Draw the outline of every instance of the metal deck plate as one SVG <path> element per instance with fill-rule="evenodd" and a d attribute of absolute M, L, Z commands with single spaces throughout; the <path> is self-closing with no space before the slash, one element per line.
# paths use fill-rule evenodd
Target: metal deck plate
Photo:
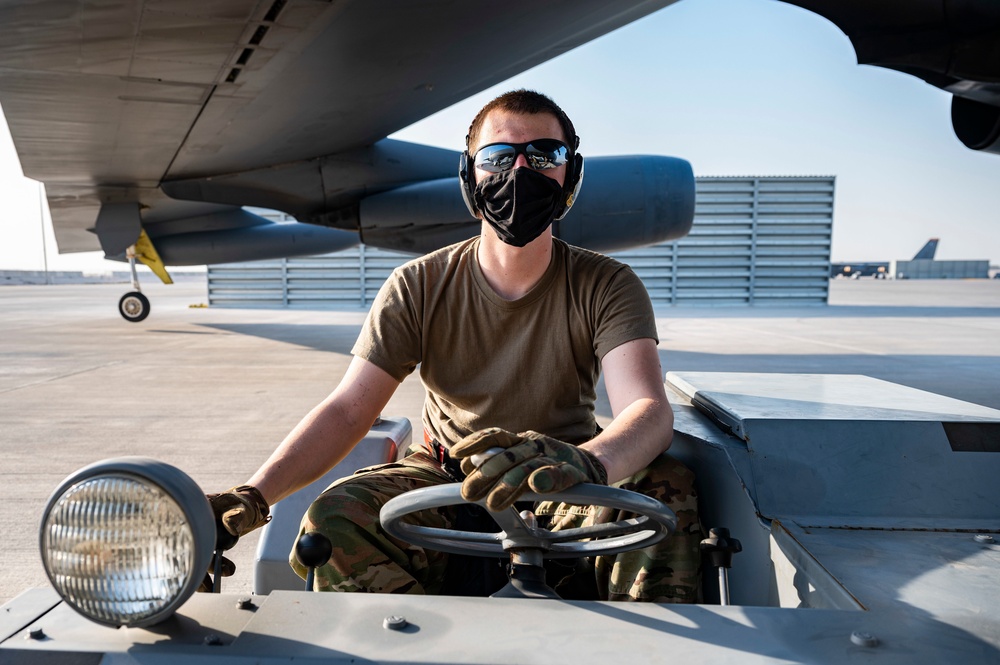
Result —
<path fill-rule="evenodd" d="M 905 608 L 966 630 L 988 634 L 997 631 L 996 619 L 1000 614 L 1000 580 L 996 573 L 1000 566 L 1000 534 L 977 534 L 966 532 L 855 530 L 823 528 L 803 528 L 791 523 L 782 523 L 785 530 L 868 610 L 877 611 Z"/>
<path fill-rule="evenodd" d="M 739 436 L 745 438 L 745 421 L 766 419 L 827 420 L 931 421 L 964 422 L 1000 422 L 1000 410 L 993 409 L 861 375 L 813 374 L 693 372 L 671 372 L 666 375 L 666 382 Z"/>
<path fill-rule="evenodd" d="M 233 595 L 198 594 L 184 606 L 176 619 L 151 629 L 111 629 L 99 627 L 68 611 L 46 626 L 46 640 L 32 641 L 16 637 L 0 644 L 0 662 L 95 662 L 89 654 L 107 653 L 102 662 L 156 665 L 180 662 L 196 664 L 351 663 L 499 664 L 736 662 L 745 663 L 801 662 L 906 664 L 951 662 L 996 663 L 1000 653 L 996 632 L 969 632 L 922 614 L 887 611 L 806 610 L 756 607 L 681 606 L 629 603 L 315 593 L 278 591 L 256 599 L 260 606 L 241 630 L 232 630 L 251 613 L 238 609 Z M 408 623 L 401 631 L 386 628 L 387 617 L 401 617 Z M 859 643 L 856 634 L 871 637 L 870 647 Z"/>

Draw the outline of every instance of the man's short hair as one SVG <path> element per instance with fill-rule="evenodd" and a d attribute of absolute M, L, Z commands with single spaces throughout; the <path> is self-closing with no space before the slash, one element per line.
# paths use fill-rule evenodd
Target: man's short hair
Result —
<path fill-rule="evenodd" d="M 514 114 L 529 114 L 548 113 L 557 118 L 564 134 L 564 139 L 572 152 L 576 151 L 579 141 L 572 122 L 562 109 L 549 97 L 540 93 L 524 89 L 519 89 L 502 94 L 491 101 L 482 108 L 473 120 L 466 138 L 467 148 L 471 153 L 478 145 L 479 136 L 486 118 L 491 111 L 498 110 Z"/>

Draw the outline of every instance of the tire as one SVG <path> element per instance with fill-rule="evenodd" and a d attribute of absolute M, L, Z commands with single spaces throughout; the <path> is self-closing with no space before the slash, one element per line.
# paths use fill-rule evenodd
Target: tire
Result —
<path fill-rule="evenodd" d="M 123 318 L 131 322 L 139 322 L 145 319 L 150 313 L 150 302 L 141 292 L 135 291 L 124 294 L 119 302 L 119 311 Z"/>

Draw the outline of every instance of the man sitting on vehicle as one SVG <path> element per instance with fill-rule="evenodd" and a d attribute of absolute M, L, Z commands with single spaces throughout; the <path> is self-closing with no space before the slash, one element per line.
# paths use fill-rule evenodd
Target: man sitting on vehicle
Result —
<path fill-rule="evenodd" d="M 645 287 L 626 264 L 554 239 L 551 225 L 574 204 L 584 168 L 573 123 L 551 99 L 523 89 L 495 98 L 480 111 L 470 127 L 461 170 L 464 197 L 483 227 L 479 236 L 413 260 L 397 269 L 383 286 L 353 349 L 354 359 L 337 388 L 304 418 L 246 484 L 211 498 L 228 529 L 238 536 L 267 522 L 268 506 L 313 481 L 342 460 L 368 430 L 404 378 L 418 367 L 427 393 L 423 411 L 424 441 L 398 462 L 364 469 L 333 484 L 314 502 L 303 519 L 302 531 L 321 531 L 334 543 L 331 561 L 316 571 L 317 590 L 434 593 L 454 591 L 446 581 L 450 555 L 400 541 L 383 532 L 378 512 L 387 500 L 411 489 L 461 481 L 463 498 L 483 500 L 495 511 L 513 505 L 525 491 L 551 494 L 581 483 L 613 484 L 655 497 L 674 510 L 679 519 L 676 534 L 654 546 L 594 561 L 582 594 L 604 599 L 694 603 L 700 599 L 700 529 L 692 472 L 664 452 L 671 445 L 673 414 L 663 388 L 654 313 Z M 617 511 L 544 502 L 534 509 L 556 529 L 618 520 Z M 419 524 L 452 529 L 469 512 L 450 507 L 419 512 Z M 595 418 L 596 387 L 602 370 L 614 418 L 602 432 Z M 490 448 L 505 449 L 476 470 L 469 457 Z M 560 590 L 575 580 L 567 570 L 566 579 L 550 580 Z"/>

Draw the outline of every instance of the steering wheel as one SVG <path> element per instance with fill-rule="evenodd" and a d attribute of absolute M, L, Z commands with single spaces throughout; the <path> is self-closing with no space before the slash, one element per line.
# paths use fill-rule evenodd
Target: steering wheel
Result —
<path fill-rule="evenodd" d="M 556 531 L 538 528 L 533 515 L 529 511 L 519 514 L 514 507 L 497 513 L 487 510 L 502 531 L 494 533 L 481 533 L 414 525 L 402 520 L 405 516 L 422 510 L 467 503 L 461 496 L 459 483 L 455 483 L 411 490 L 388 501 L 380 510 L 380 520 L 385 531 L 395 537 L 426 548 L 449 553 L 490 557 L 506 557 L 517 553 L 536 552 L 543 558 L 576 558 L 615 554 L 655 544 L 674 532 L 677 522 L 675 513 L 656 499 L 629 490 L 594 484 L 580 484 L 558 493 L 540 494 L 528 492 L 521 496 L 522 501 L 556 501 L 579 505 L 596 505 L 628 511 L 640 516 L 609 523 Z M 476 503 L 485 509 L 485 499 Z"/>

